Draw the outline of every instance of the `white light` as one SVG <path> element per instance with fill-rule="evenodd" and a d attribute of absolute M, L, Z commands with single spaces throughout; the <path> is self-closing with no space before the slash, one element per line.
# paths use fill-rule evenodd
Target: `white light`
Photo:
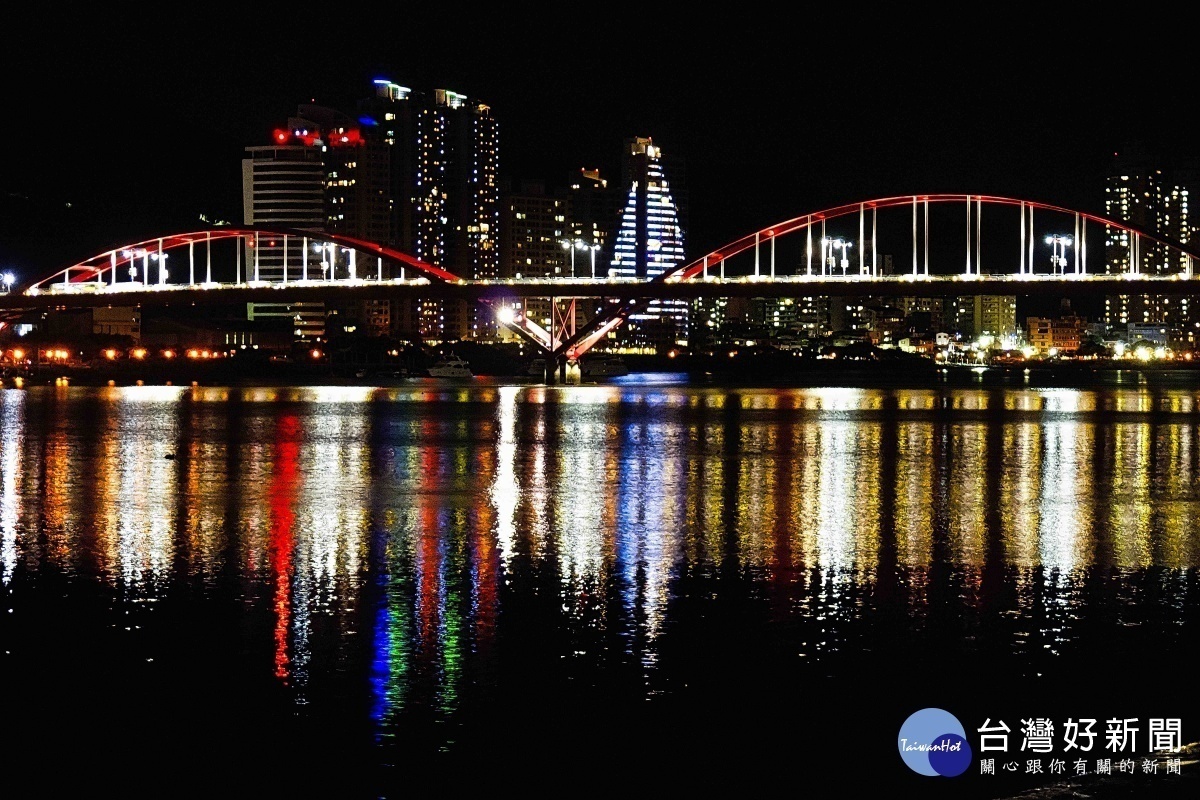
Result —
<path fill-rule="evenodd" d="M 506 324 L 510 324 L 514 321 L 515 317 L 513 310 L 509 307 L 504 307 L 498 313 L 498 318 L 501 323 Z"/>

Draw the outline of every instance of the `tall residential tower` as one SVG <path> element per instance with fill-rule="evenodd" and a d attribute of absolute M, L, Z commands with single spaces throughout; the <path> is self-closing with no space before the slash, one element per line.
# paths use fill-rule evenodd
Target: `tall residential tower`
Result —
<path fill-rule="evenodd" d="M 1189 190 L 1177 174 L 1166 172 L 1143 151 L 1134 148 L 1116 155 L 1105 190 L 1105 213 L 1109 218 L 1125 222 L 1146 233 L 1182 244 L 1189 243 L 1191 236 Z M 1109 295 L 1105 302 L 1105 320 L 1111 333 L 1126 336 L 1130 326 L 1159 325 L 1167 329 L 1168 340 L 1175 347 L 1194 347 L 1200 337 L 1200 319 L 1194 301 L 1185 296 L 1153 295 Z M 1139 273 L 1157 276 L 1183 273 L 1187 267 L 1186 256 L 1178 251 L 1130 234 L 1126 231 L 1108 227 L 1105 239 L 1105 274 L 1126 274 L 1135 264 Z"/>

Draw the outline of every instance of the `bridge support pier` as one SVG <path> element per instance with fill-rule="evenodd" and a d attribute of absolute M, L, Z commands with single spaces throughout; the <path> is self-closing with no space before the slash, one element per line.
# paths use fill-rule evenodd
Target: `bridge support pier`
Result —
<path fill-rule="evenodd" d="M 563 366 L 563 376 L 562 383 L 565 385 L 580 385 L 582 381 L 581 378 L 581 368 L 579 362 L 574 359 L 564 359 Z"/>
<path fill-rule="evenodd" d="M 560 356 L 548 358 L 545 377 L 546 384 L 581 385 L 581 369 L 577 360 Z"/>

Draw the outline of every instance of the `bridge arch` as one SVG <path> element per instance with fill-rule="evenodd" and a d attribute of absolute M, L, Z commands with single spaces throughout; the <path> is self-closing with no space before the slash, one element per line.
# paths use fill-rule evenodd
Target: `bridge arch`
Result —
<path fill-rule="evenodd" d="M 120 281 L 120 269 L 128 267 L 138 268 L 138 261 L 144 261 L 140 282 L 142 286 L 166 285 L 166 271 L 159 268 L 159 278 L 151 284 L 148 266 L 150 260 L 160 261 L 163 255 L 185 247 L 189 249 L 189 279 L 184 285 L 176 281 L 169 285 L 197 288 L 213 284 L 211 266 L 211 244 L 224 241 L 244 241 L 252 247 L 258 246 L 264 238 L 282 241 L 284 249 L 284 282 L 309 280 L 307 265 L 309 243 L 321 243 L 375 256 L 388 264 L 413 269 L 423 278 L 444 283 L 459 283 L 460 279 L 457 275 L 398 250 L 377 243 L 340 234 L 270 226 L 219 226 L 206 230 L 172 234 L 111 248 L 58 271 L 26 288 L 27 293 L 36 294 L 59 285 L 70 287 L 90 283 L 109 287 L 137 282 L 132 279 Z M 300 241 L 300 249 L 293 265 L 287 260 L 286 249 L 288 239 Z M 209 248 L 204 263 L 198 269 L 194 260 L 197 245 Z M 296 271 L 289 276 L 292 266 Z M 247 263 L 247 278 L 250 267 Z"/>
<path fill-rule="evenodd" d="M 858 214 L 862 217 L 868 212 L 903 206 L 912 206 L 914 213 L 914 232 L 916 228 L 916 216 L 918 208 L 927 209 L 930 204 L 964 203 L 968 210 L 968 226 L 971 219 L 971 205 L 975 206 L 975 220 L 979 218 L 984 206 L 1020 207 L 1024 224 L 1026 212 L 1030 214 L 1030 239 L 1032 244 L 1032 212 L 1045 211 L 1075 217 L 1080 226 L 1089 222 L 1116 229 L 1131 236 L 1164 246 L 1193 258 L 1200 258 L 1200 250 L 1189 244 L 1145 230 L 1126 222 L 1043 202 L 991 195 L 973 194 L 918 194 L 881 198 L 840 205 L 791 218 L 750 233 L 658 276 L 663 281 L 686 280 L 703 274 L 706 269 L 742 252 L 799 231 L 812 231 L 816 225 L 832 220 Z M 968 227 L 968 248 L 971 243 Z"/>

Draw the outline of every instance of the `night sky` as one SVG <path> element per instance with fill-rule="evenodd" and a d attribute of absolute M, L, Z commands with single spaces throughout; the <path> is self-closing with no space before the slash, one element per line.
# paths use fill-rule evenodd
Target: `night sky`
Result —
<path fill-rule="evenodd" d="M 836 11 L 758 17 L 748 5 L 725 6 L 719 15 L 623 4 L 589 6 L 588 17 L 536 16 L 516 5 L 483 19 L 456 8 L 422 15 L 399 3 L 393 13 L 326 5 L 318 15 L 284 6 L 227 16 L 208 7 L 117 18 L 44 10 L 57 19 L 5 37 L 3 113 L 9 145 L 3 176 L 0 264 L 26 281 L 130 240 L 205 226 L 198 216 L 240 221 L 242 148 L 269 142 L 270 132 L 305 102 L 347 107 L 372 92 L 371 80 L 382 76 L 422 92 L 447 87 L 491 105 L 500 126 L 501 178 L 559 181 L 585 165 L 614 173 L 624 138 L 644 135 L 686 162 L 690 203 L 689 253 L 698 254 L 771 223 L 841 203 L 917 193 L 950 192 L 1012 196 L 1103 214 L 1103 182 L 1115 151 L 1136 142 L 1168 162 L 1189 157 L 1197 133 L 1193 103 L 1195 48 L 1168 24 L 1119 22 L 1131 40 L 1117 44 L 1069 16 L 1007 18 L 880 15 L 847 5 Z M 1129 57 L 1138 47 L 1155 48 L 1153 60 Z"/>

